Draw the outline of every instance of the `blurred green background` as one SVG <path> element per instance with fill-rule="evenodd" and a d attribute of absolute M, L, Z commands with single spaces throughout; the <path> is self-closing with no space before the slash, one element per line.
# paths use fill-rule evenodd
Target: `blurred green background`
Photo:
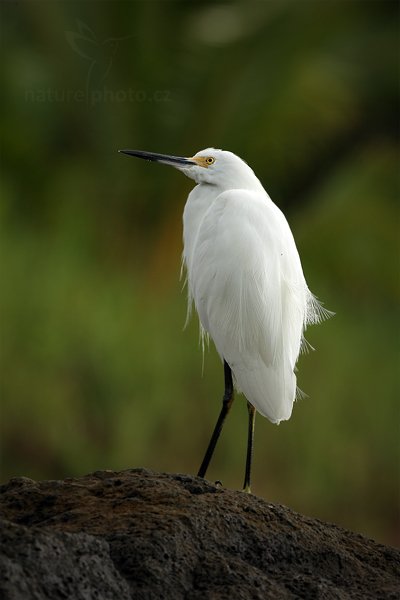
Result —
<path fill-rule="evenodd" d="M 318 351 L 300 359 L 298 381 L 309 397 L 296 403 L 291 420 L 276 427 L 261 417 L 257 419 L 253 491 L 258 495 L 393 544 L 400 542 L 398 511 L 399 469 L 398 286 L 398 2 L 381 1 L 280 2 L 11 2 L 2 4 L 3 81 L 0 113 L 2 136 L 1 227 L 1 407 L 2 481 L 18 474 L 35 478 L 62 478 L 100 469 L 121 469 L 140 466 L 173 472 L 196 473 L 219 410 L 223 384 L 222 367 L 213 347 L 205 353 L 204 375 L 196 318 L 184 332 L 186 295 L 179 280 L 181 248 L 181 213 L 192 182 L 172 169 L 118 155 L 117 149 L 128 147 L 189 156 L 208 145 L 232 150 L 251 164 L 273 199 L 286 214 L 295 236 L 310 288 L 337 316 L 308 332 L 308 340 Z M 244 472 L 247 412 L 243 397 L 238 397 L 207 476 L 239 490 Z"/>

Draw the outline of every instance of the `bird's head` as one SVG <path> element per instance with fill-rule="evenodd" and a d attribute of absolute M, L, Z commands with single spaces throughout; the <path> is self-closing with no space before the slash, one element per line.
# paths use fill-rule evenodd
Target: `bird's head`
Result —
<path fill-rule="evenodd" d="M 249 187 L 251 183 L 255 186 L 261 185 L 250 167 L 240 158 L 231 152 L 212 148 L 208 148 L 198 152 L 193 156 L 188 158 L 133 150 L 120 150 L 119 152 L 132 156 L 173 166 L 198 183 L 205 183 L 222 187 L 228 189 L 232 187 L 241 187 L 245 185 Z"/>

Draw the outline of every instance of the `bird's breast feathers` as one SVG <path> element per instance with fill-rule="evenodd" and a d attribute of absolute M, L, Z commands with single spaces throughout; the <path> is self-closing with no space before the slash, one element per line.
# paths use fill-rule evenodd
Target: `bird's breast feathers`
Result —
<path fill-rule="evenodd" d="M 306 308 L 306 286 L 297 250 L 290 229 L 284 216 L 266 195 L 242 190 L 232 190 L 223 193 L 214 201 L 200 222 L 190 262 L 187 266 L 190 289 L 204 327 L 214 337 L 211 328 L 215 318 L 219 324 L 222 318 L 226 329 L 241 328 L 241 333 L 238 339 L 242 348 L 245 341 L 254 349 L 254 336 L 260 327 L 268 327 L 269 343 L 269 353 L 276 355 L 279 332 L 284 318 L 295 321 L 301 335 L 302 321 Z"/>

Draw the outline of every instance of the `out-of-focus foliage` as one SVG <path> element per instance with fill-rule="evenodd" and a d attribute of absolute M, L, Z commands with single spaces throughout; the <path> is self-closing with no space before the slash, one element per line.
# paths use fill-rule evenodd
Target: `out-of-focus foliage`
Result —
<path fill-rule="evenodd" d="M 243 157 L 255 170 L 276 203 L 285 211 L 296 238 L 310 287 L 337 316 L 309 332 L 308 339 L 319 351 L 299 360 L 299 385 L 310 397 L 297 403 L 291 420 L 276 427 L 260 417 L 257 421 L 253 492 L 303 512 L 337 522 L 384 541 L 396 542 L 399 455 L 398 362 L 396 307 L 399 293 L 397 274 L 398 198 L 397 2 L 181 2 L 7 2 L 1 8 L 3 62 L 1 103 L 2 159 L 1 204 L 1 330 L 2 476 L 61 477 L 105 468 L 120 469 L 138 466 L 195 473 L 220 408 L 223 369 L 213 348 L 205 353 L 204 376 L 195 319 L 183 333 L 186 307 L 179 280 L 181 241 L 181 212 L 192 183 L 174 170 L 121 156 L 115 150 L 126 147 L 187 155 L 209 145 L 229 149 Z M 242 397 L 238 397 L 208 475 L 231 487 L 240 488 L 244 465 L 247 410 Z"/>

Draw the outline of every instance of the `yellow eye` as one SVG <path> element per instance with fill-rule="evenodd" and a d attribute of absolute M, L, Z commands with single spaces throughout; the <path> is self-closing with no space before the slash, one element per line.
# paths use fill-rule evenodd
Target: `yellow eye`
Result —
<path fill-rule="evenodd" d="M 205 160 L 206 164 L 209 165 L 213 164 L 215 162 L 215 158 L 211 157 L 207 157 Z"/>

